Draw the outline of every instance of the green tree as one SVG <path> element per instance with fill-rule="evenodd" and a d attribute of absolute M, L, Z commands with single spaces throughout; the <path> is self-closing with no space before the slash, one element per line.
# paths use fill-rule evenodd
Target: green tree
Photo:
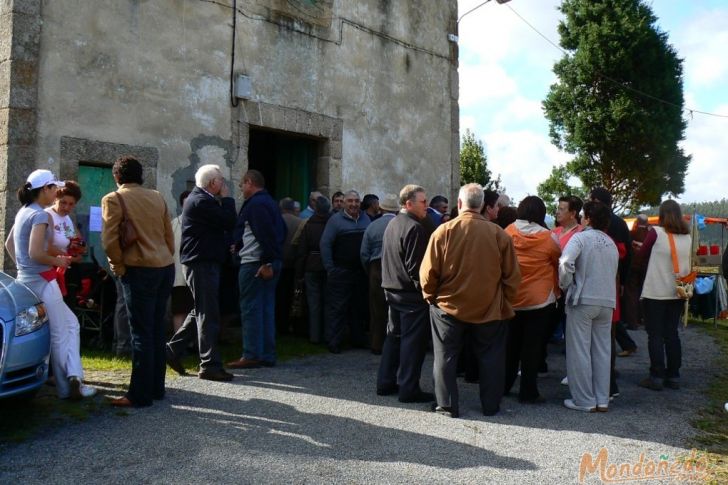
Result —
<path fill-rule="evenodd" d="M 585 190 L 581 187 L 569 185 L 569 180 L 572 175 L 568 171 L 566 166 L 553 167 L 551 173 L 547 179 L 538 185 L 537 190 L 537 194 L 544 202 L 547 208 L 547 213 L 553 215 L 558 205 L 558 199 L 563 196 L 568 196 L 572 195 L 580 197 L 584 200 L 586 196 Z"/>
<path fill-rule="evenodd" d="M 487 167 L 487 159 L 484 148 L 483 143 L 475 137 L 474 133 L 467 128 L 462 138 L 460 156 L 460 179 L 462 185 L 469 183 L 476 183 L 480 184 L 485 188 L 498 191 L 504 191 L 505 187 L 502 187 L 500 174 L 494 179 L 491 172 Z"/>
<path fill-rule="evenodd" d="M 682 61 L 668 42 L 667 34 L 658 29 L 651 8 L 642 0 L 563 0 L 560 9 L 565 16 L 559 25 L 560 43 L 567 54 L 553 66 L 559 81 L 552 85 L 543 104 L 553 144 L 575 156 L 566 166 L 566 172 L 577 176 L 586 188 L 602 185 L 612 192 L 616 210 L 633 209 L 640 206 L 657 204 L 665 194 L 673 196 L 684 192 L 684 179 L 690 159 L 677 144 L 684 138 Z"/>

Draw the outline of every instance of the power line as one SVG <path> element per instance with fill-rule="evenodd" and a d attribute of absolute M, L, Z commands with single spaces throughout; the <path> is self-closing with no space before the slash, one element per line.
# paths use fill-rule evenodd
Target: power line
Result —
<path fill-rule="evenodd" d="M 618 86 L 642 96 L 664 104 L 683 109 L 690 113 L 692 119 L 693 114 L 699 114 L 721 118 L 728 118 L 728 115 L 714 113 L 686 107 L 682 107 L 672 102 L 663 99 L 629 86 L 618 80 L 612 78 L 600 72 L 599 73 L 600 76 Z M 554 42 L 541 32 L 525 18 L 509 5 L 506 5 L 514 14 L 537 34 L 565 55 L 569 55 L 569 53 L 560 46 Z"/>

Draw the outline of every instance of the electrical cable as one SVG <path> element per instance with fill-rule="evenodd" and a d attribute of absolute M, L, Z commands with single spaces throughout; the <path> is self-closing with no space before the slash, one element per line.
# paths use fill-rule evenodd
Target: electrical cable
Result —
<path fill-rule="evenodd" d="M 694 113 L 721 118 L 728 118 L 728 115 L 714 113 L 686 107 L 682 107 L 674 103 L 655 96 L 625 84 L 602 73 L 597 71 L 600 76 L 614 84 L 641 96 L 648 98 L 661 103 L 682 109 L 690 113 L 691 119 Z M 570 55 L 569 53 L 542 33 L 534 26 L 514 9 L 510 5 L 506 5 L 515 15 L 536 33 L 565 55 Z"/>
<path fill-rule="evenodd" d="M 232 9 L 232 36 L 231 55 L 230 78 L 230 100 L 232 107 L 236 107 L 240 104 L 238 100 L 235 96 L 234 89 L 234 73 L 235 63 L 236 41 L 236 34 L 237 12 L 237 0 L 233 0 Z"/>

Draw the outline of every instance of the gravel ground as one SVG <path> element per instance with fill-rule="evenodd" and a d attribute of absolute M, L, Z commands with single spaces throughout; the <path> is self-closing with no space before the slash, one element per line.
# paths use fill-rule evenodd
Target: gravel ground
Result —
<path fill-rule="evenodd" d="M 520 405 L 514 397 L 504 398 L 499 416 L 485 417 L 480 414 L 476 385 L 460 383 L 462 419 L 453 419 L 431 413 L 427 404 L 400 404 L 395 397 L 376 397 L 374 381 L 379 359 L 364 350 L 310 357 L 271 368 L 239 372 L 233 383 L 214 383 L 192 378 L 169 378 L 167 399 L 149 408 L 120 413 L 110 409 L 81 423 L 74 422 L 45 432 L 27 443 L 0 445 L 0 483 L 481 483 L 576 483 L 582 454 L 608 448 L 610 463 L 637 462 L 643 452 L 646 460 L 667 456 L 671 460 L 689 453 L 684 444 L 694 433 L 690 418 L 707 400 L 700 392 L 708 386 L 709 374 L 704 372 L 719 352 L 709 337 L 690 329 L 683 332 L 683 390 L 654 392 L 636 386 L 648 369 L 645 332 L 631 332 L 640 350 L 629 358 L 618 358 L 621 393 L 607 413 L 589 414 L 568 410 L 561 405 L 569 390 L 558 383 L 564 375 L 564 357 L 555 346 L 549 360 L 551 372 L 539 380 L 541 392 L 549 401 L 542 405 Z M 423 371 L 423 389 L 431 390 L 431 358 Z M 599 483 L 592 474 L 585 483 Z"/>

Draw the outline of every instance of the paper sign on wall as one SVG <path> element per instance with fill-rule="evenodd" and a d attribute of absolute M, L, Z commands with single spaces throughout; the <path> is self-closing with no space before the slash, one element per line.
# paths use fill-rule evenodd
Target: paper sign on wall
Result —
<path fill-rule="evenodd" d="M 94 232 L 102 232 L 102 218 L 101 207 L 95 206 L 91 206 L 89 216 L 89 231 Z"/>

